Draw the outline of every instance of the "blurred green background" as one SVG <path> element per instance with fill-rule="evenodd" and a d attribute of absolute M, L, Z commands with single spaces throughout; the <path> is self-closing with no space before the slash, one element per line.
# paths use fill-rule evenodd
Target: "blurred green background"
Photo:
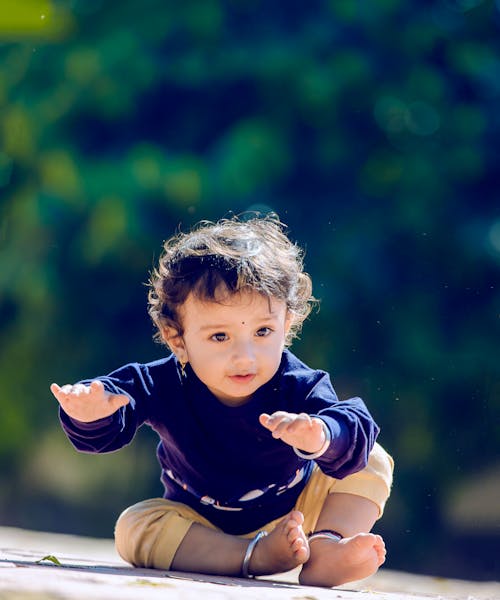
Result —
<path fill-rule="evenodd" d="M 117 514 L 130 503 L 161 494 L 153 434 L 142 429 L 131 446 L 112 456 L 76 455 L 59 428 L 56 407 L 47 386 L 107 372 L 128 361 L 151 361 L 165 352 L 152 342 L 153 329 L 147 317 L 145 284 L 165 238 L 201 219 L 214 219 L 247 210 L 276 211 L 289 227 L 291 238 L 307 248 L 306 263 L 322 307 L 307 323 L 293 350 L 310 365 L 330 371 L 339 396 L 362 395 L 382 428 L 381 441 L 397 460 L 394 490 L 383 519 L 376 527 L 388 544 L 388 567 L 438 575 L 482 579 L 499 577 L 500 493 L 498 338 L 500 235 L 499 193 L 500 2 L 478 0 L 380 1 L 343 0 L 270 3 L 260 1 L 148 0 L 111 3 L 100 0 L 0 0 L 0 525 L 110 537 Z"/>

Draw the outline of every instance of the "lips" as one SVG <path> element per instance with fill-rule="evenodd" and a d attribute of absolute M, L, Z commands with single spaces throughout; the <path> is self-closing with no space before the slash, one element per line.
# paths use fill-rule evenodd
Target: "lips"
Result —
<path fill-rule="evenodd" d="M 257 376 L 253 373 L 249 373 L 247 374 L 237 374 L 229 376 L 230 379 L 235 382 L 240 383 L 247 383 L 251 381 Z"/>

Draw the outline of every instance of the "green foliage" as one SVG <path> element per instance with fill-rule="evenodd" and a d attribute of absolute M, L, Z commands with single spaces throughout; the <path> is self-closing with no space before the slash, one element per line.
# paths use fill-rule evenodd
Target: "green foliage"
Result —
<path fill-rule="evenodd" d="M 145 282 L 166 237 L 200 219 L 213 219 L 250 209 L 276 210 L 289 226 L 292 238 L 307 248 L 307 265 L 322 309 L 309 320 L 294 350 L 312 365 L 330 370 L 340 396 L 362 394 L 382 427 L 382 443 L 395 455 L 397 466 L 394 494 L 380 528 L 389 536 L 390 566 L 436 572 L 467 574 L 462 554 L 445 543 L 450 535 L 446 516 L 453 493 L 468 477 L 494 464 L 500 440 L 498 425 L 498 267 L 500 251 L 497 156 L 499 80 L 498 3 L 486 1 L 420 3 L 391 0 L 369 4 L 355 0 L 280 4 L 210 0 L 122 2 L 32 0 L 0 22 L 0 216 L 0 374 L 3 418 L 0 423 L 0 507 L 4 523 L 108 534 L 114 517 L 128 503 L 158 492 L 151 439 L 140 436 L 128 457 L 82 457 L 72 471 L 72 449 L 58 444 L 56 407 L 47 389 L 52 380 L 62 383 L 110 370 L 129 360 L 151 360 L 163 352 L 151 342 L 152 328 L 147 318 Z M 90 498 L 106 494 L 108 484 L 113 491 L 98 516 Z M 138 484 L 124 490 L 124 473 L 133 481 L 143 471 Z M 432 533 L 435 551 L 420 551 Z M 446 550 L 455 562 L 443 561 Z"/>
<path fill-rule="evenodd" d="M 42 563 L 46 561 L 51 563 L 56 566 L 60 567 L 64 566 L 62 564 L 56 556 L 52 555 L 48 555 L 44 557 L 35 562 L 39 564 Z"/>

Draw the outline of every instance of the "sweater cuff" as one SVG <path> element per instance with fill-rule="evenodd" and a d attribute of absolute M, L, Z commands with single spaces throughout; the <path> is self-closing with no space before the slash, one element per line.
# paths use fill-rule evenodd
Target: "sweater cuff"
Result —
<path fill-rule="evenodd" d="M 73 428 L 78 431 L 83 431 L 87 432 L 102 429 L 104 429 L 112 424 L 116 413 L 104 418 L 89 422 L 80 421 L 71 417 L 60 407 L 60 411 L 59 412 L 61 423 L 69 425 Z"/>

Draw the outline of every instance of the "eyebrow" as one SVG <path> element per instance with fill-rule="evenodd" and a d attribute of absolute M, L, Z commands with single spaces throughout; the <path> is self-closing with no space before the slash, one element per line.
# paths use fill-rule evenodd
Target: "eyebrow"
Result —
<path fill-rule="evenodd" d="M 223 330 L 229 328 L 231 325 L 227 323 L 223 324 L 210 324 L 204 325 L 199 328 L 199 331 L 214 330 Z M 270 313 L 268 316 L 261 318 L 256 319 L 255 324 L 259 324 L 267 322 L 274 321 L 278 319 L 278 313 Z M 245 320 L 244 318 L 241 320 Z"/>

